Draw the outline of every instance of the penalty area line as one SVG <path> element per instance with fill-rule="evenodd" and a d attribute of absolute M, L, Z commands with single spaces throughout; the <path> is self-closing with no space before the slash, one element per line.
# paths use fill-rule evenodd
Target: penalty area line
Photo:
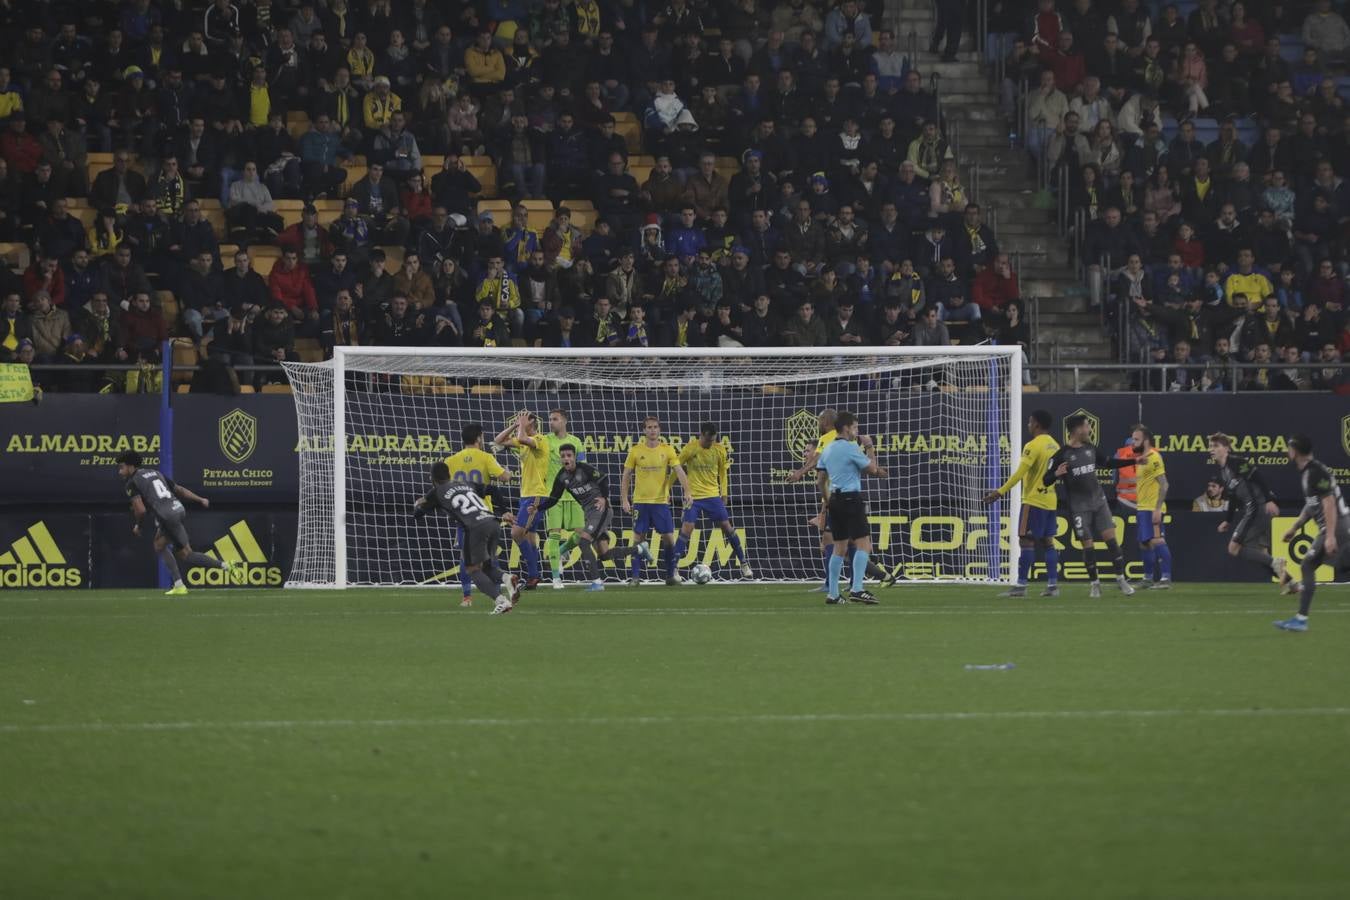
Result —
<path fill-rule="evenodd" d="M 281 731 L 309 729 L 474 728 L 653 726 L 678 725 L 727 725 L 841 723 L 876 723 L 1054 720 L 1335 717 L 1350 716 L 1350 707 L 1308 707 L 1300 708 L 1126 709 L 1078 710 L 926 711 L 866 713 L 799 713 L 687 716 L 539 717 L 503 718 L 481 717 L 408 719 L 343 719 L 132 722 L 102 722 L 31 724 L 0 724 L 0 734 L 141 733 L 213 731 Z"/>

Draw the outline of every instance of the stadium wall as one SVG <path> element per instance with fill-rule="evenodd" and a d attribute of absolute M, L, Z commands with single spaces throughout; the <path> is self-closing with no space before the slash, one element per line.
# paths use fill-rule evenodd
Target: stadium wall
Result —
<path fill-rule="evenodd" d="M 161 445 L 159 399 L 152 396 L 49 395 L 40 405 L 9 405 L 0 418 L 0 484 L 0 590 L 71 586 L 129 587 L 155 584 L 155 563 L 146 538 L 132 538 L 113 458 L 125 448 L 140 451 L 150 464 L 158 464 Z M 1285 431 L 1297 429 L 1312 434 L 1319 456 L 1350 484 L 1350 414 L 1323 395 L 1044 394 L 1026 397 L 1027 408 L 1045 407 L 1060 421 L 1078 411 L 1090 416 L 1098 442 L 1108 449 L 1123 444 L 1133 423 L 1143 421 L 1153 429 L 1166 460 L 1172 489 L 1169 536 L 1178 547 L 1176 576 L 1181 581 L 1246 579 L 1244 568 L 1230 565 L 1214 514 L 1190 513 L 1191 499 L 1203 492 L 1209 473 L 1205 435 L 1220 430 L 1233 434 L 1238 452 L 1255 457 L 1290 515 L 1271 526 L 1276 554 L 1299 560 L 1307 537 L 1282 547 L 1277 539 L 1296 514 L 1297 482 L 1283 455 Z M 213 499 L 213 510 L 192 512 L 189 523 L 199 550 L 229 555 L 247 564 L 247 584 L 256 587 L 282 584 L 294 550 L 298 485 L 296 425 L 292 400 L 286 395 L 200 396 L 175 396 L 172 441 L 174 478 Z M 943 543 L 989 540 L 988 522 L 921 514 L 877 520 L 881 550 L 894 541 L 926 542 L 939 551 Z M 364 436 L 353 449 L 366 465 L 423 466 L 447 454 L 455 436 L 409 433 Z M 938 470 L 961 463 L 977 435 L 952 433 L 885 435 L 882 454 L 919 454 Z M 758 417 L 776 433 L 756 436 L 761 446 L 782 444 L 784 472 L 794 465 L 800 442 L 797 413 L 789 398 L 773 398 L 783 415 Z M 602 431 L 582 427 L 588 417 L 577 415 L 578 431 L 593 459 L 616 464 L 629 447 L 635 430 L 612 425 Z M 545 408 L 558 402 L 557 396 L 521 394 L 520 406 Z M 726 549 L 713 537 L 692 551 L 716 561 Z M 1127 536 L 1133 532 L 1133 512 L 1122 508 L 1117 520 Z M 1072 561 L 1066 578 L 1083 577 Z M 774 499 L 763 489 L 742 494 Z M 1061 541 L 1073 543 L 1062 520 Z"/>

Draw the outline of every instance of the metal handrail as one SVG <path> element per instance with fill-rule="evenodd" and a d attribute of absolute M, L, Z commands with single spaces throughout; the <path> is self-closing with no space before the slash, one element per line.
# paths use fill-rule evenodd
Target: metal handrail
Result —
<path fill-rule="evenodd" d="M 1165 380 L 1169 371 L 1183 369 L 1209 371 L 1212 367 L 1210 363 L 1203 361 L 1196 361 L 1188 365 L 1173 363 L 1063 363 L 1053 361 L 1036 365 L 1037 370 L 1054 376 L 1053 383 L 1058 391 L 1060 373 L 1072 373 L 1072 393 L 1083 393 L 1083 374 L 1097 372 L 1107 373 L 1114 372 L 1147 373 L 1161 370 Z M 1328 365 L 1320 363 L 1285 364 L 1274 362 L 1265 365 L 1250 363 L 1229 363 L 1224 366 L 1225 382 L 1223 389 L 1236 393 L 1242 393 L 1242 380 L 1238 377 L 1242 372 L 1262 370 L 1291 370 L 1312 372 L 1329 369 L 1344 368 L 1344 365 Z M 1111 392 L 1118 393 L 1160 393 L 1155 391 L 1125 388 Z M 1276 391 L 1262 390 L 1261 393 L 1295 393 L 1288 391 Z M 1297 393 L 1324 393 L 1321 391 L 1297 390 Z M 1189 392 L 1204 393 L 1209 392 L 1198 389 Z"/>
<path fill-rule="evenodd" d="M 934 98 L 935 110 L 940 131 L 944 121 L 942 100 L 941 95 L 941 80 L 940 73 L 936 71 L 931 71 L 929 77 L 929 88 Z"/>
<path fill-rule="evenodd" d="M 948 143 L 954 157 L 959 160 L 960 156 L 960 119 L 952 119 L 946 126 L 946 135 Z"/>
<path fill-rule="evenodd" d="M 907 42 L 906 54 L 911 68 L 918 68 L 918 38 L 916 29 L 911 28 L 906 38 Z"/>
<path fill-rule="evenodd" d="M 988 33 L 988 0 L 975 0 L 975 12 L 976 26 L 973 33 L 973 42 L 977 51 L 983 52 L 986 48 L 986 44 Z"/>

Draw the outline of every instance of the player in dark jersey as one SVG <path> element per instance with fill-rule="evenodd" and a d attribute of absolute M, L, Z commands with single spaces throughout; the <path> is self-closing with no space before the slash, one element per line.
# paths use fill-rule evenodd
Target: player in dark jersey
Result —
<path fill-rule="evenodd" d="M 432 489 L 414 503 L 414 517 L 420 518 L 437 509 L 447 511 L 462 531 L 463 541 L 461 564 L 465 566 L 476 586 L 496 602 L 492 615 L 509 613 L 520 595 L 519 579 L 503 572 L 496 565 L 503 521 L 513 525 L 513 516 L 508 512 L 499 519 L 482 499 L 490 496 L 496 508 L 509 509 L 505 493 L 494 484 L 451 481 L 449 468 L 445 462 L 436 462 L 431 469 Z"/>
<path fill-rule="evenodd" d="M 1322 463 L 1312 457 L 1312 440 L 1302 433 L 1289 437 L 1287 455 L 1299 472 L 1304 505 L 1297 521 L 1281 536 L 1284 541 L 1292 541 L 1310 519 L 1318 524 L 1318 532 L 1302 561 L 1302 584 L 1298 587 L 1301 595 L 1298 613 L 1289 619 L 1275 622 L 1275 627 L 1288 631 L 1302 632 L 1308 630 L 1308 615 L 1316 585 L 1316 571 L 1324 562 L 1336 567 L 1350 550 L 1350 506 L 1334 476 Z"/>
<path fill-rule="evenodd" d="M 614 515 L 609 500 L 607 478 L 587 463 L 579 460 L 574 446 L 565 443 L 559 449 L 560 467 L 554 479 L 549 495 L 531 504 L 528 510 L 531 524 L 539 513 L 545 512 L 560 502 L 565 490 L 581 508 L 583 519 L 581 527 L 574 532 L 580 547 L 584 571 L 589 580 L 588 591 L 604 591 L 604 584 L 599 561 L 628 559 L 636 551 L 635 547 L 609 548 L 610 539 L 608 533 Z M 597 556 L 596 545 L 600 548 Z"/>
<path fill-rule="evenodd" d="M 1121 468 L 1136 465 L 1135 457 L 1109 457 L 1088 441 L 1090 428 L 1086 415 L 1069 416 L 1065 423 L 1069 440 L 1053 456 L 1043 478 L 1044 484 L 1049 485 L 1058 481 L 1063 484 L 1072 526 L 1084 549 L 1084 559 L 1090 579 L 1090 596 L 1099 599 L 1101 592 L 1093 541 L 1098 538 L 1104 541 L 1113 561 L 1117 586 L 1126 597 L 1135 593 L 1125 574 L 1125 559 L 1116 538 L 1114 523 L 1097 475 L 1098 468 Z"/>
<path fill-rule="evenodd" d="M 1278 580 L 1283 593 L 1296 593 L 1295 587 L 1284 559 L 1274 559 L 1270 552 L 1270 520 L 1279 514 L 1279 507 L 1272 492 L 1265 483 L 1255 463 L 1232 452 L 1232 438 L 1220 432 L 1208 436 L 1209 450 L 1212 461 L 1219 467 L 1217 477 L 1229 502 L 1228 516 L 1217 526 L 1218 533 L 1229 533 L 1228 553 L 1232 556 L 1238 556 L 1255 563 Z"/>
<path fill-rule="evenodd" d="M 144 467 L 141 455 L 128 450 L 116 458 L 119 476 L 123 478 L 134 521 L 133 534 L 140 535 L 140 523 L 148 512 L 153 514 L 156 524 L 154 548 L 174 581 L 166 596 L 186 595 L 188 591 L 182 579 L 179 562 L 192 566 L 223 569 L 228 573 L 234 568 L 231 561 L 215 558 L 193 551 L 185 525 L 186 511 L 182 501 L 187 500 L 208 509 L 210 501 L 177 484 L 155 469 Z"/>

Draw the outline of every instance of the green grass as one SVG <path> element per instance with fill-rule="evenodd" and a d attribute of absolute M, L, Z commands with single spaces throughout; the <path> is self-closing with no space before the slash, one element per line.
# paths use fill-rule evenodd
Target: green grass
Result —
<path fill-rule="evenodd" d="M 897 589 L 883 593 L 883 608 L 826 608 L 800 587 L 612 590 L 598 599 L 577 591 L 533 593 L 507 618 L 456 608 L 444 592 L 196 592 L 181 602 L 135 591 L 0 595 L 0 897 L 19 898 L 700 898 L 1224 898 L 1344 898 L 1350 891 L 1350 696 L 1350 611 L 1344 590 L 1323 589 L 1310 634 L 1276 633 L 1269 621 L 1292 610 L 1269 586 L 1212 586 L 1091 602 L 1077 585 L 1061 600 L 996 600 L 985 588 Z M 963 664 L 1008 662 L 1014 671 L 966 671 Z"/>

